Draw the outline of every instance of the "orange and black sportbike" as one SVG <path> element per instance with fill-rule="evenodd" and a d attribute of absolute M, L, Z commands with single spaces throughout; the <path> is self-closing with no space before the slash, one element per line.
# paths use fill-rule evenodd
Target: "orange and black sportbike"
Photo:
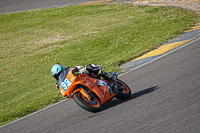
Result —
<path fill-rule="evenodd" d="M 131 94 L 131 91 L 129 87 L 124 82 L 117 78 L 119 73 L 115 72 L 113 73 L 113 77 L 111 81 L 107 81 L 103 79 L 97 78 L 92 77 L 84 73 L 80 74 L 77 74 L 73 73 L 73 67 L 66 69 L 63 73 L 62 73 L 60 77 L 62 77 L 60 81 L 60 91 L 63 96 L 72 99 L 82 108 L 88 111 L 93 112 L 97 112 L 101 110 L 102 109 L 102 105 L 104 105 L 109 102 L 115 97 L 118 99 L 124 100 L 130 98 Z"/>

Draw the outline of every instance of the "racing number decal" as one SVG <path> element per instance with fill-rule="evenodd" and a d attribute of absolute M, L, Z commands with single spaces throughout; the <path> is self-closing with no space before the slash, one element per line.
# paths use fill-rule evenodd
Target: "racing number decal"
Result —
<path fill-rule="evenodd" d="M 106 84 L 107 83 L 101 80 L 99 80 L 99 85 L 103 86 L 104 88 Z"/>
<path fill-rule="evenodd" d="M 62 84 L 62 88 L 66 91 L 67 91 L 68 87 L 72 84 L 70 80 L 67 78 L 67 80 L 66 78 Z"/>

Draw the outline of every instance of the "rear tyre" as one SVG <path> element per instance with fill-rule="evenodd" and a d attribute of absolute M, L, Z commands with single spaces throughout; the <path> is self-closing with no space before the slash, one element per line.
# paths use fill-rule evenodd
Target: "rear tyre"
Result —
<path fill-rule="evenodd" d="M 116 97 L 117 99 L 124 100 L 129 99 L 131 95 L 131 89 L 127 86 L 129 85 L 125 85 L 127 84 L 125 83 L 121 80 L 120 79 L 116 79 L 117 83 L 118 93 L 117 91 Z"/>
<path fill-rule="evenodd" d="M 92 95 L 95 96 L 91 99 L 88 99 L 83 95 L 79 92 L 76 92 L 73 96 L 74 101 L 82 108 L 90 112 L 97 112 L 101 110 L 102 106 L 100 101 L 96 95 Z"/>

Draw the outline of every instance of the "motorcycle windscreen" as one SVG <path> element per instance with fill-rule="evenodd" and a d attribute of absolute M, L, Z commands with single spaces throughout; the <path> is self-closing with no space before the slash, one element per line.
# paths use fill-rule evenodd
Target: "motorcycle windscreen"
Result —
<path fill-rule="evenodd" d="M 72 80 L 71 82 L 72 78 L 71 79 L 67 78 L 69 77 L 68 74 L 72 74 L 71 73 L 70 69 L 72 68 L 68 68 L 68 69 L 62 72 L 59 77 L 60 83 L 60 91 L 63 96 L 66 96 L 67 95 L 66 92 L 69 87 L 72 83 Z"/>

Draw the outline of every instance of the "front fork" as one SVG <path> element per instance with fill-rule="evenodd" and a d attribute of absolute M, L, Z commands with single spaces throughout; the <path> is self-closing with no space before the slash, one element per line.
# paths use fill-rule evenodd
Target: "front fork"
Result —
<path fill-rule="evenodd" d="M 113 82 L 111 81 L 112 82 L 108 83 L 109 89 L 111 92 L 112 93 L 116 93 L 117 95 L 118 90 L 117 81 L 116 80 L 118 76 L 118 72 L 113 72 L 113 74 L 112 78 Z M 113 89 L 112 90 L 112 88 L 113 88 Z"/>

